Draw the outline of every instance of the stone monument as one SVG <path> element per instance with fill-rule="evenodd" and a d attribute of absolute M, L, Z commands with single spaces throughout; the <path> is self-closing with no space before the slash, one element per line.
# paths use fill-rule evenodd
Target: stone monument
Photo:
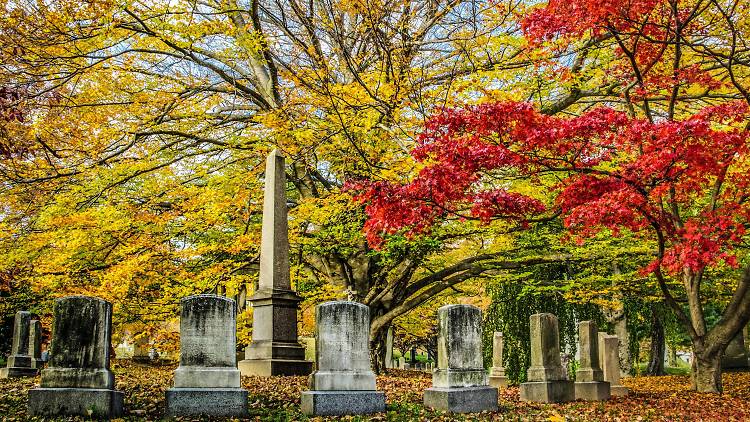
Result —
<path fill-rule="evenodd" d="M 576 400 L 595 401 L 600 401 L 609 399 L 610 395 L 610 386 L 609 382 L 604 381 L 603 372 L 600 366 L 598 346 L 599 340 L 598 329 L 594 321 L 583 321 L 579 323 L 579 349 L 580 357 L 579 366 L 576 372 L 575 393 Z"/>
<path fill-rule="evenodd" d="M 343 301 L 333 301 L 316 306 L 316 371 L 311 374 L 309 380 L 310 391 L 303 391 L 301 398 L 301 409 L 306 415 L 325 416 L 371 414 L 385 411 L 385 394 L 376 390 L 375 376 L 370 366 L 369 341 L 369 307 L 359 303 Z"/>
<path fill-rule="evenodd" d="M 42 359 L 42 339 L 43 333 L 41 321 L 37 320 L 30 320 L 29 343 L 29 351 L 32 361 L 32 367 L 41 370 L 44 366 L 44 362 Z"/>
<path fill-rule="evenodd" d="M 386 352 L 385 357 L 385 367 L 388 369 L 393 368 L 393 359 L 394 361 L 393 354 L 393 327 L 389 326 L 386 336 L 385 351 Z"/>
<path fill-rule="evenodd" d="M 24 311 L 20 311 L 15 314 L 11 353 L 7 361 L 7 367 L 0 369 L 0 378 L 24 377 L 29 376 L 36 376 L 42 364 L 40 357 L 41 351 L 41 326 L 39 320 L 32 320 L 32 316 L 30 312 Z"/>
<path fill-rule="evenodd" d="M 559 344 L 558 320 L 552 313 L 533 314 L 530 318 L 531 365 L 527 372 L 527 382 L 521 384 L 520 389 L 521 400 L 532 402 L 553 403 L 573 401 L 575 396 L 573 382 L 567 379 L 566 372 L 561 363 Z"/>
<path fill-rule="evenodd" d="M 447 305 L 438 309 L 438 368 L 433 372 L 432 387 L 424 391 L 424 405 L 429 408 L 459 413 L 494 411 L 498 409 L 498 389 L 488 386 L 487 374 L 484 368 L 481 349 L 482 317 L 479 308 L 469 305 Z"/>
<path fill-rule="evenodd" d="M 291 289 L 289 259 L 288 229 L 286 197 L 286 182 L 284 157 L 275 149 L 268 157 L 266 164 L 259 281 L 258 291 L 250 298 L 253 308 L 253 326 L 252 339 L 245 352 L 245 360 L 240 361 L 238 365 L 242 375 L 258 375 L 262 376 L 283 375 L 308 375 L 312 370 L 312 363 L 304 359 L 305 349 L 298 341 L 297 332 L 297 312 L 301 298 Z"/>
<path fill-rule="evenodd" d="M 114 377 L 109 368 L 111 340 L 111 319 L 112 307 L 110 303 L 98 298 L 83 296 L 70 296 L 55 300 L 54 308 L 53 336 L 50 351 L 51 356 L 48 368 L 41 371 L 41 387 L 29 391 L 29 413 L 33 416 L 53 416 L 74 415 L 97 418 L 115 418 L 123 415 L 123 393 L 114 389 Z"/>
<path fill-rule="evenodd" d="M 194 295 L 181 300 L 180 337 L 180 363 L 174 374 L 174 387 L 166 391 L 167 415 L 174 416 L 204 415 L 209 416 L 238 417 L 247 416 L 247 391 L 240 387 L 240 373 L 236 365 L 236 314 L 235 303 L 232 299 L 215 295 Z"/>
<path fill-rule="evenodd" d="M 748 362 L 748 354 L 745 346 L 744 335 L 741 329 L 734 338 L 729 342 L 721 359 L 721 368 L 724 370 L 747 370 L 750 366 Z"/>
<path fill-rule="evenodd" d="M 505 375 L 505 370 L 503 362 L 503 334 L 500 332 L 494 332 L 493 339 L 493 365 L 490 370 L 489 385 L 499 389 L 506 388 L 508 385 L 507 377 Z"/>
<path fill-rule="evenodd" d="M 604 380 L 610 383 L 610 395 L 619 397 L 628 395 L 628 390 L 625 386 L 621 385 L 621 375 L 619 357 L 619 338 L 615 335 L 610 335 L 606 333 L 598 333 L 599 343 L 598 348 L 600 364 L 602 368 Z"/>

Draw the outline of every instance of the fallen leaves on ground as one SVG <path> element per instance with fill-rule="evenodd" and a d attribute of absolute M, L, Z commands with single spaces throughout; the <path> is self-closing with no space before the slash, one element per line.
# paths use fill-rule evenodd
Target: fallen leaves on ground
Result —
<path fill-rule="evenodd" d="M 300 393 L 307 389 L 307 377 L 242 377 L 242 384 L 249 392 L 250 420 L 267 421 L 291 421 L 304 420 L 327 421 L 443 421 L 465 420 L 469 421 L 530 420 L 556 422 L 571 421 L 735 421 L 750 420 L 750 373 L 730 373 L 723 376 L 725 391 L 723 395 L 697 393 L 690 391 L 690 379 L 684 376 L 642 377 L 624 379 L 623 383 L 632 391 L 626 398 L 614 398 L 606 402 L 576 402 L 552 405 L 520 402 L 518 386 L 500 391 L 500 412 L 465 415 L 451 415 L 425 409 L 421 404 L 423 390 L 431 386 L 431 376 L 425 372 L 390 370 L 377 378 L 377 388 L 385 392 L 389 412 L 379 415 L 336 418 L 307 418 L 299 411 Z M 126 421 L 150 421 L 164 418 L 164 391 L 172 385 L 174 365 L 150 366 L 117 362 L 114 368 L 118 389 L 125 391 Z M 27 390 L 38 385 L 38 378 L 0 380 L 0 421 L 7 422 L 44 420 L 26 417 Z M 184 418 L 185 421 L 202 420 L 199 418 Z M 72 418 L 68 420 L 85 420 L 82 418 Z"/>

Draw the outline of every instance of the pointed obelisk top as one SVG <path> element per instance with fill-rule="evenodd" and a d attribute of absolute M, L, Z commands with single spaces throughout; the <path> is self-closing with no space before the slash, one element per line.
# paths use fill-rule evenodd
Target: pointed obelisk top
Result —
<path fill-rule="evenodd" d="M 262 228 L 259 281 L 259 290 L 274 289 L 287 290 L 291 289 L 289 269 L 289 252 L 286 193 L 285 159 L 278 150 L 274 149 L 268 156 L 266 163 L 264 198 Z"/>

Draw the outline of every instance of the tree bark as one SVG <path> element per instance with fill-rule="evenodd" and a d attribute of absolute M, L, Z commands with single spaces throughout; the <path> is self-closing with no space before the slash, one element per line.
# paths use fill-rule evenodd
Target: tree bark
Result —
<path fill-rule="evenodd" d="M 388 326 L 384 328 L 370 333 L 370 351 L 372 367 L 376 374 L 380 374 L 385 373 L 386 365 L 386 349 Z"/>
<path fill-rule="evenodd" d="M 692 388 L 697 391 L 711 393 L 721 393 L 723 390 L 721 364 L 721 357 L 722 353 L 714 353 L 708 350 L 694 345 L 694 358 L 692 364 L 691 379 L 692 377 Z"/>
<path fill-rule="evenodd" d="M 663 325 L 655 310 L 652 309 L 651 345 L 650 352 L 650 359 L 646 374 L 653 376 L 660 376 L 665 375 L 664 367 L 665 349 L 665 338 Z"/>

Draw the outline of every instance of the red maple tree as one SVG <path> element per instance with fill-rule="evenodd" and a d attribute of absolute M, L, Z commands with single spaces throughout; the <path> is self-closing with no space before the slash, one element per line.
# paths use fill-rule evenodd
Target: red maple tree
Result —
<path fill-rule="evenodd" d="M 526 103 L 511 102 L 442 110 L 428 122 L 412 155 L 425 165 L 411 182 L 402 185 L 383 182 L 357 183 L 358 199 L 366 204 L 368 241 L 377 246 L 390 233 L 423 233 L 440 220 L 454 216 L 483 220 L 506 219 L 525 224 L 546 211 L 543 202 L 504 187 L 503 176 L 534 178 L 552 172 L 562 179 L 554 194 L 554 205 L 562 213 L 566 226 L 583 238 L 605 228 L 616 234 L 625 229 L 653 239 L 657 244 L 656 259 L 643 271 L 652 274 L 692 340 L 695 355 L 693 371 L 694 387 L 700 391 L 721 391 L 720 359 L 728 342 L 750 319 L 750 265 L 738 251 L 750 226 L 750 160 L 747 125 L 750 97 L 738 73 L 738 51 L 744 35 L 734 24 L 748 6 L 701 1 L 615 0 L 551 0 L 547 5 L 533 10 L 521 22 L 532 47 L 558 52 L 581 45 L 614 50 L 616 59 L 606 65 L 608 74 L 615 76 L 598 95 L 623 105 L 621 110 L 601 106 L 570 118 L 543 114 Z M 721 265 L 745 268 L 719 321 L 711 328 L 706 322 L 701 287 L 708 268 Z M 584 97 L 583 89 L 575 83 L 563 106 L 549 108 L 555 113 Z M 579 50 L 577 68 L 586 60 L 586 50 Z M 722 44 L 709 40 L 711 36 L 727 40 Z M 677 289 L 668 281 L 677 280 L 682 287 Z M 699 87 L 703 95 L 689 95 Z"/>

